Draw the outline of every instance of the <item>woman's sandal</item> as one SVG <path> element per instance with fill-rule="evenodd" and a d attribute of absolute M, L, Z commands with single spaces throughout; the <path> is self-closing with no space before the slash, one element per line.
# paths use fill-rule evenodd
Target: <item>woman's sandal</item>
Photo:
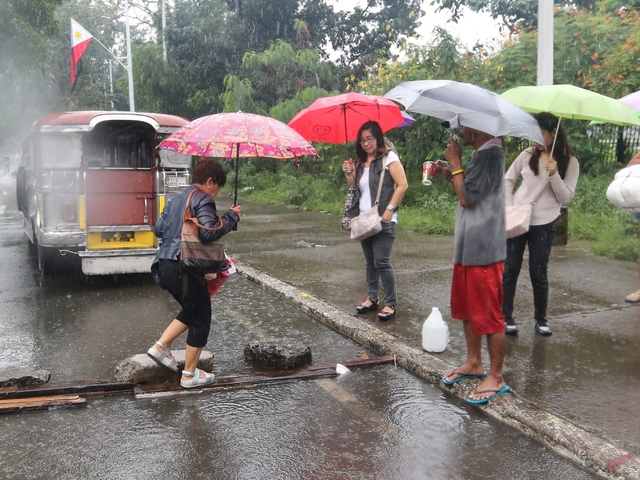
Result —
<path fill-rule="evenodd" d="M 201 371 L 205 374 L 201 379 L 200 375 L 201 369 L 195 368 L 194 372 L 183 370 L 182 373 L 183 376 L 192 377 L 188 380 L 181 379 L 180 383 L 181 387 L 186 388 L 193 388 L 200 387 L 212 384 L 215 380 L 215 376 L 211 373 Z"/>
<path fill-rule="evenodd" d="M 367 313 L 371 311 L 377 311 L 379 305 L 379 301 L 377 300 L 373 300 L 369 299 L 368 301 L 372 303 L 372 304 L 368 306 L 363 303 L 355 307 L 358 314 L 362 314 Z"/>
<path fill-rule="evenodd" d="M 382 311 L 377 315 L 379 320 L 382 321 L 387 321 L 395 317 L 396 313 L 396 307 L 388 306 L 386 306 L 386 308 L 390 308 L 393 310 L 390 312 Z"/>
<path fill-rule="evenodd" d="M 163 349 L 160 351 L 152 347 L 147 351 L 147 355 L 153 360 L 160 365 L 165 367 L 177 373 L 178 369 L 175 358 L 169 358 L 169 355 L 171 355 L 171 351 L 158 341 L 154 343 Z"/>

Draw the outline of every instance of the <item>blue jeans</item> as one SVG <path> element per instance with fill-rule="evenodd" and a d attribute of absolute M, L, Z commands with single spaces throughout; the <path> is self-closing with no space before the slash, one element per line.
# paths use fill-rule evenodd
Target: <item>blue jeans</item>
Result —
<path fill-rule="evenodd" d="M 529 273 L 532 285 L 534 297 L 534 320 L 546 320 L 548 300 L 548 289 L 547 268 L 555 232 L 555 221 L 548 224 L 536 226 L 531 226 L 528 232 L 515 238 L 507 239 L 507 255 L 504 266 L 503 283 L 503 298 L 502 311 L 505 319 L 513 319 L 513 306 L 517 282 L 522 265 L 525 246 L 529 247 Z"/>
<path fill-rule="evenodd" d="M 366 264 L 366 279 L 368 286 L 368 299 L 373 300 L 377 300 L 379 291 L 379 279 L 381 279 L 385 295 L 384 300 L 384 306 L 395 307 L 398 303 L 397 298 L 395 273 L 390 262 L 390 257 L 397 230 L 397 224 L 393 222 L 385 223 L 381 221 L 382 231 L 373 236 L 361 241 L 361 245 L 365 256 Z"/>

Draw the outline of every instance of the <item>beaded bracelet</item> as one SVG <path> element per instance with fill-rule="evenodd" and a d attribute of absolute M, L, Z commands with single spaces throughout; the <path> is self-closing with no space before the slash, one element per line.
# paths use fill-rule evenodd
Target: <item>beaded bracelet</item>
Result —
<path fill-rule="evenodd" d="M 464 173 L 464 170 L 463 169 L 459 169 L 459 170 L 452 171 L 451 174 L 452 176 L 456 176 L 456 175 Z"/>

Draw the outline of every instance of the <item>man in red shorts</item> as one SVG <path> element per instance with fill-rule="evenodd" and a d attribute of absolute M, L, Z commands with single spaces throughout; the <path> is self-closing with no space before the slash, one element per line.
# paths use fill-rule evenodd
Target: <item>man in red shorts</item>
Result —
<path fill-rule="evenodd" d="M 463 321 L 467 350 L 467 361 L 459 367 L 446 373 L 442 380 L 448 385 L 472 378 L 484 379 L 466 400 L 473 404 L 481 404 L 510 390 L 502 376 L 505 337 L 502 310 L 502 277 L 506 248 L 504 182 L 505 162 L 500 140 L 478 130 L 462 127 L 461 141 L 464 146 L 472 146 L 475 151 L 466 170 L 462 169 L 462 149 L 452 137 L 444 154 L 451 167 L 444 162 L 438 162 L 436 174 L 452 183 L 459 200 L 456 214 L 454 264 L 451 299 L 451 311 L 452 317 Z M 486 334 L 491 365 L 487 375 L 483 366 L 481 352 L 482 338 Z"/>

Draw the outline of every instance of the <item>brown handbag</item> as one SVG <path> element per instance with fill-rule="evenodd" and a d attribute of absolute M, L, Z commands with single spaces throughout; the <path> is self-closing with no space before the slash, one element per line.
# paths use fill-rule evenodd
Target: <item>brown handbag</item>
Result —
<path fill-rule="evenodd" d="M 200 228 L 211 231 L 215 231 L 220 230 L 223 226 L 222 218 L 218 215 L 220 226 L 215 228 L 211 228 L 203 226 L 198 223 L 197 218 L 191 217 L 190 202 L 192 196 L 195 190 L 192 190 L 188 198 L 183 216 L 183 224 L 181 238 L 181 247 L 180 266 L 182 271 L 186 272 L 204 274 L 219 273 L 228 269 L 228 266 L 223 244 L 219 239 L 209 243 L 204 243 L 200 240 L 198 229 Z"/>

